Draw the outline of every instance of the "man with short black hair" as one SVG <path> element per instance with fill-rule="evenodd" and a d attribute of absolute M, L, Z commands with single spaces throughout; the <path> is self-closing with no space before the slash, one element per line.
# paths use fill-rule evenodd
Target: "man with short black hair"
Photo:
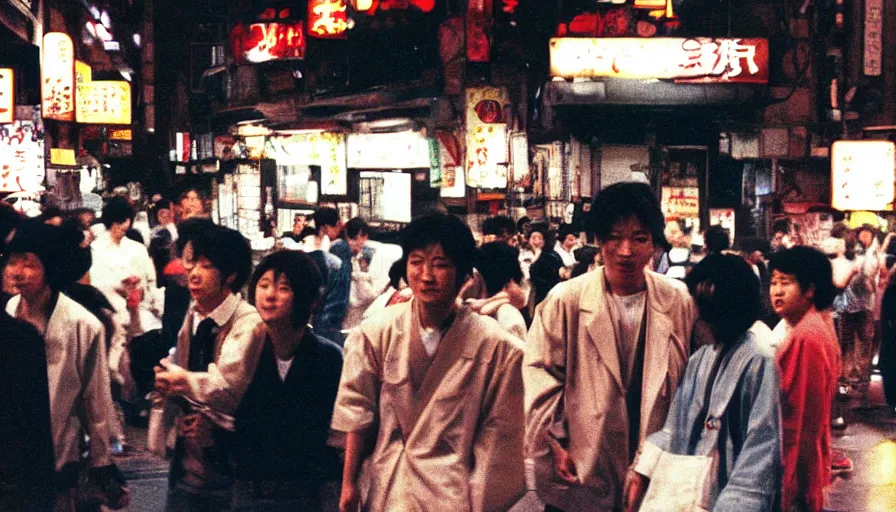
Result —
<path fill-rule="evenodd" d="M 213 227 L 191 237 L 184 252 L 183 264 L 188 273 L 188 285 L 192 301 L 178 338 L 176 354 L 156 368 L 156 390 L 166 399 L 167 418 L 177 417 L 175 426 L 170 421 L 164 426 L 169 429 L 176 428 L 177 442 L 171 470 L 167 510 L 171 511 L 222 510 L 229 508 L 233 478 L 230 462 L 233 429 L 233 416 L 248 386 L 256 366 L 264 338 L 256 333 L 261 321 L 256 310 L 237 294 L 247 280 L 251 269 L 251 252 L 248 242 L 236 231 L 222 227 Z"/>
<path fill-rule="evenodd" d="M 664 218 L 654 191 L 647 184 L 623 183 L 604 188 L 593 201 L 590 228 L 599 242 L 605 265 L 554 287 L 536 311 L 528 336 L 523 370 L 527 408 L 527 451 L 534 459 L 537 492 L 550 510 L 573 512 L 621 510 L 623 506 L 623 479 L 645 437 L 663 428 L 675 389 L 685 370 L 696 311 L 687 288 L 681 283 L 646 269 L 657 246 L 664 244 Z"/>
<path fill-rule="evenodd" d="M 322 240 L 320 247 L 322 250 L 329 251 L 330 245 L 338 239 L 340 231 L 339 222 L 339 215 L 337 209 L 326 207 L 322 207 L 315 211 L 312 217 L 319 236 Z"/>

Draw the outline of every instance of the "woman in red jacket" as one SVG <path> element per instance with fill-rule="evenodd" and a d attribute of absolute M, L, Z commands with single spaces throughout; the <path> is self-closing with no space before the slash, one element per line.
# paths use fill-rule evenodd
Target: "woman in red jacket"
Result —
<path fill-rule="evenodd" d="M 782 390 L 783 481 L 782 504 L 784 511 L 821 511 L 823 507 L 823 488 L 830 480 L 831 437 L 830 424 L 831 407 L 840 369 L 840 351 L 831 316 L 824 312 L 831 304 L 835 293 L 832 281 L 831 264 L 821 252 L 805 246 L 799 246 L 775 254 L 770 261 L 771 280 L 770 293 L 773 308 L 785 324 L 786 335 L 776 354 Z"/>

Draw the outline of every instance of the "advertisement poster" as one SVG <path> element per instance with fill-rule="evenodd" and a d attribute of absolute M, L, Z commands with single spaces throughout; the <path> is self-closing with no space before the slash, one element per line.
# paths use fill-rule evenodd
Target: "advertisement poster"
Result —
<path fill-rule="evenodd" d="M 507 187 L 507 133 L 505 125 L 490 125 L 488 126 L 479 126 L 468 130 L 467 151 L 467 165 L 466 176 L 468 185 L 475 188 L 493 188 L 498 189 Z"/>
<path fill-rule="evenodd" d="M 63 121 L 73 121 L 75 115 L 74 52 L 72 40 L 67 34 L 59 32 L 48 32 L 43 39 L 43 54 L 41 86 L 42 108 L 42 114 L 45 119 L 51 119 Z"/>
<path fill-rule="evenodd" d="M 699 189 L 695 187 L 663 187 L 661 203 L 662 210 L 667 220 L 690 218 L 699 218 Z"/>
<path fill-rule="evenodd" d="M 45 178 L 44 141 L 40 138 L 36 137 L 34 123 L 30 121 L 19 121 L 12 124 L 7 124 L 0 126 L 0 192 L 17 192 L 21 191 L 32 192 L 40 191 Z"/>
<path fill-rule="evenodd" d="M 8 124 L 14 121 L 15 108 L 14 81 L 14 73 L 12 69 L 8 68 L 0 68 L 0 124 Z"/>
<path fill-rule="evenodd" d="M 880 140 L 863 140 L 861 141 L 835 141 L 832 147 L 831 166 L 832 207 L 842 211 L 859 210 L 879 211 L 893 209 L 894 191 L 894 181 L 896 181 L 896 146 L 893 142 Z"/>
<path fill-rule="evenodd" d="M 92 81 L 78 87 L 79 95 L 77 102 L 77 122 L 87 124 L 131 124 L 131 93 L 130 84 L 125 81 Z"/>
<path fill-rule="evenodd" d="M 347 139 L 348 157 L 348 167 L 355 169 L 403 169 L 430 168 L 430 154 L 428 141 L 420 132 L 412 131 L 393 133 L 353 133 L 348 135 Z"/>
<path fill-rule="evenodd" d="M 321 195 L 343 196 L 347 194 L 346 138 L 343 134 L 331 133 L 321 133 L 320 142 L 319 164 L 321 168 Z"/>

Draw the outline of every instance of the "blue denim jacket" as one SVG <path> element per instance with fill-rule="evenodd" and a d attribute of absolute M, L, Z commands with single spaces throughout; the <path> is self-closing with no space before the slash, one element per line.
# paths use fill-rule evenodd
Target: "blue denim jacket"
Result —
<path fill-rule="evenodd" d="M 315 331 L 318 335 L 335 342 L 341 346 L 344 338 L 341 334 L 341 327 L 348 308 L 351 277 L 351 265 L 344 262 L 338 257 L 330 253 L 324 253 L 328 269 L 328 275 L 325 292 L 322 298 L 322 304 L 314 320 Z"/>
<path fill-rule="evenodd" d="M 704 346 L 691 356 L 682 382 L 675 395 L 664 428 L 650 436 L 646 442 L 664 451 L 682 455 L 711 455 L 718 446 L 718 472 L 710 494 L 712 511 L 777 511 L 781 488 L 780 394 L 778 374 L 773 352 L 756 339 L 760 335 L 749 330 L 724 356 L 710 399 L 709 418 L 697 417 L 703 409 L 707 383 L 713 363 L 720 349 L 714 345 Z M 697 423 L 704 424 L 700 438 L 693 444 L 691 435 Z M 648 474 L 640 469 L 647 463 L 639 459 L 635 468 L 639 473 Z M 642 456 L 650 450 L 645 446 Z"/>

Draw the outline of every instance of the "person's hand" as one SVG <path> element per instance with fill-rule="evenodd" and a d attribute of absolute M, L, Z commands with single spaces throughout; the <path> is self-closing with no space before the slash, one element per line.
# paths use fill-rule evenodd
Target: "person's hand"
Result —
<path fill-rule="evenodd" d="M 630 469 L 626 475 L 623 498 L 624 498 L 624 512 L 632 512 L 638 509 L 649 484 L 649 478 Z"/>
<path fill-rule="evenodd" d="M 551 437 L 549 441 L 553 457 L 555 474 L 564 482 L 570 484 L 578 484 L 577 470 L 567 450 L 561 446 L 557 440 Z"/>
<path fill-rule="evenodd" d="M 165 368 L 158 366 L 154 368 L 155 374 L 155 390 L 164 396 L 179 395 L 183 395 L 187 393 L 189 389 L 189 384 L 186 371 L 182 369 Z"/>
<path fill-rule="evenodd" d="M 352 482 L 343 482 L 340 496 L 339 509 L 340 512 L 358 512 L 360 508 L 360 493 L 357 487 L 357 485 Z"/>

